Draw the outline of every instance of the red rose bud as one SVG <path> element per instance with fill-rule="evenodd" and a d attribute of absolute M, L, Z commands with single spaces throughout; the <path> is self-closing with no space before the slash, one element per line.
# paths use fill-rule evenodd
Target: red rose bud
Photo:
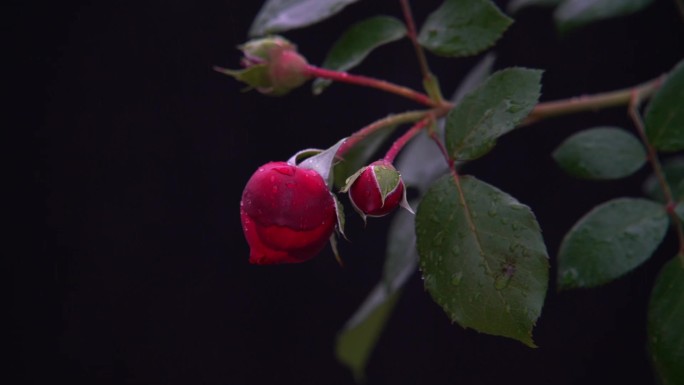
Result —
<path fill-rule="evenodd" d="M 242 64 L 247 68 L 243 70 L 232 70 L 216 67 L 217 71 L 233 77 L 243 82 L 265 94 L 277 96 L 283 95 L 300 86 L 312 77 L 306 71 L 308 64 L 305 58 L 298 54 L 296 46 L 284 38 L 277 36 L 268 37 L 252 40 L 239 47 L 243 52 Z"/>
<path fill-rule="evenodd" d="M 412 212 L 406 201 L 405 189 L 404 184 L 399 173 L 390 162 L 379 160 L 360 170 L 349 178 L 343 192 L 349 192 L 349 196 L 352 203 L 357 212 L 365 219 L 366 216 L 377 217 L 385 216 L 401 205 Z"/>
<path fill-rule="evenodd" d="M 313 170 L 299 167 L 283 162 L 271 162 L 260 167 L 252 176 L 245 187 L 240 205 L 241 218 L 243 230 L 251 251 L 249 261 L 254 264 L 271 264 L 303 262 L 312 258 L 322 250 L 331 236 L 337 222 L 336 206 L 334 198 L 320 174 Z"/>

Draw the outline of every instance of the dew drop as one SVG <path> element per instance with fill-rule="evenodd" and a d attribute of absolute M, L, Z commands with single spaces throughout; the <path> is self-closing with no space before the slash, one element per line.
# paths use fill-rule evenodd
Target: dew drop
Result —
<path fill-rule="evenodd" d="M 497 212 L 495 208 L 491 208 L 487 213 L 490 217 L 494 217 L 497 216 Z"/>
<path fill-rule="evenodd" d="M 565 283 L 573 283 L 577 280 L 578 276 L 578 272 L 575 268 L 571 268 L 566 270 L 561 274 L 562 280 Z"/>
<path fill-rule="evenodd" d="M 520 248 L 521 248 L 520 244 L 516 243 L 513 243 L 509 244 L 509 249 L 508 247 L 509 252 L 515 255 Z"/>
<path fill-rule="evenodd" d="M 495 279 L 495 281 L 494 285 L 496 290 L 502 290 L 506 288 L 510 282 L 512 277 L 513 276 L 505 273 L 500 275 Z"/>
<path fill-rule="evenodd" d="M 459 272 L 453 273 L 451 277 L 451 285 L 456 286 L 460 285 L 460 284 L 462 280 L 463 274 L 460 270 Z"/>
<path fill-rule="evenodd" d="M 507 108 L 507 112 L 512 113 L 516 113 L 522 110 L 524 108 L 520 105 L 515 103 L 509 102 L 510 103 Z"/>

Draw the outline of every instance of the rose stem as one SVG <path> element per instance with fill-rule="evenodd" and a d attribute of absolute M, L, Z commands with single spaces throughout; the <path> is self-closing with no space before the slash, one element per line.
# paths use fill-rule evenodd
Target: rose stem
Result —
<path fill-rule="evenodd" d="M 311 65 L 307 65 L 305 73 L 311 76 L 368 87 L 374 88 L 399 95 L 430 107 L 435 107 L 437 103 L 424 94 L 409 88 L 382 80 L 360 75 L 354 75 L 346 72 L 330 70 Z"/>
<path fill-rule="evenodd" d="M 638 110 L 641 100 L 641 96 L 636 88 L 632 92 L 629 105 L 629 115 L 633 122 L 642 141 L 646 148 L 647 154 L 647 158 L 655 174 L 665 199 L 665 207 L 675 227 L 679 244 L 679 249 L 678 256 L 684 266 L 684 228 L 680 219 L 675 211 L 676 203 L 674 199 L 669 185 L 668 184 L 660 162 L 658 158 L 656 150 L 650 142 L 645 132 L 645 126 Z"/>
<path fill-rule="evenodd" d="M 391 147 L 387 152 L 384 158 L 385 161 L 392 163 L 397 155 L 406 144 L 428 124 L 428 122 L 432 120 L 430 117 L 426 117 L 418 122 L 407 131 L 394 142 Z"/>

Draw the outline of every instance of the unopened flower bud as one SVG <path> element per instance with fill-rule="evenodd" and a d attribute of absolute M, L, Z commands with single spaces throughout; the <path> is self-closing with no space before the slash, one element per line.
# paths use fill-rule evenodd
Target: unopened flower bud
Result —
<path fill-rule="evenodd" d="M 316 256 L 324 247 L 330 238 L 337 223 L 337 214 L 335 200 L 321 175 L 313 170 L 300 167 L 283 162 L 271 162 L 260 167 L 252 176 L 245 187 L 240 204 L 241 220 L 244 234 L 250 247 L 250 262 L 254 264 L 274 264 L 303 262 Z"/>
<path fill-rule="evenodd" d="M 406 193 L 404 184 L 399 173 L 390 162 L 379 160 L 363 168 L 353 175 L 348 179 L 345 186 L 342 191 L 349 192 L 349 198 L 357 212 L 365 219 L 366 216 L 377 217 L 385 216 L 401 205 L 411 211 L 406 200 Z"/>
<path fill-rule="evenodd" d="M 242 70 L 232 70 L 216 67 L 217 71 L 233 77 L 264 94 L 278 96 L 283 95 L 300 86 L 312 77 L 307 72 L 308 63 L 305 58 L 298 53 L 295 45 L 287 40 L 279 36 L 270 36 L 249 41 L 239 47 L 244 55 L 242 63 L 246 68 Z"/>

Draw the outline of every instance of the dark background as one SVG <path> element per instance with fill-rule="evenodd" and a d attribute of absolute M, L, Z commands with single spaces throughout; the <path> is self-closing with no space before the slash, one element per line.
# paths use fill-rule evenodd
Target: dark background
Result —
<path fill-rule="evenodd" d="M 212 65 L 238 67 L 240 44 L 261 2 L 228 0 L 184 1 L 29 2 L 5 5 L 8 62 L 15 67 L 4 74 L 13 98 L 8 112 L 13 123 L 7 128 L 27 144 L 8 165 L 18 171 L 16 198 L 8 202 L 8 211 L 16 215 L 7 239 L 20 247 L 9 255 L 10 293 L 6 384 L 284 384 L 352 384 L 351 373 L 334 360 L 335 335 L 380 277 L 388 218 L 372 221 L 364 232 L 359 219 L 348 217 L 351 242 L 341 246 L 348 267 L 340 269 L 328 249 L 313 261 L 299 265 L 258 267 L 247 264 L 248 249 L 240 228 L 238 206 L 243 186 L 256 167 L 270 160 L 284 160 L 301 148 L 328 146 L 362 126 L 389 113 L 416 107 L 396 96 L 338 84 L 316 98 L 305 87 L 282 99 L 240 92 L 242 85 L 211 70 Z M 534 384 L 653 383 L 645 347 L 645 315 L 649 292 L 658 269 L 676 250 L 671 234 L 652 259 L 624 278 L 600 288 L 557 293 L 551 288 L 534 334 L 539 349 L 454 326 L 423 289 L 418 273 L 410 281 L 368 365 L 369 384 L 499 384 L 503 382 Z M 548 10 L 530 10 L 521 14 L 496 47 L 498 69 L 515 65 L 544 69 L 543 101 L 630 86 L 663 74 L 684 56 L 684 24 L 672 1 L 660 0 L 639 15 L 603 22 L 562 38 L 554 31 Z M 543 229 L 552 265 L 563 233 L 588 209 L 616 195 L 639 196 L 646 169 L 622 181 L 597 183 L 574 180 L 558 170 L 548 154 L 571 132 L 604 123 L 631 127 L 622 109 L 546 121 L 506 135 L 494 152 L 463 170 L 497 186 L 534 208 Z M 349 23 L 381 12 L 400 16 L 397 1 L 361 1 L 326 23 L 286 34 L 314 64 L 322 62 L 327 49 Z M 384 47 L 355 70 L 419 88 L 419 73 L 408 40 Z M 449 60 L 429 57 L 448 94 L 478 58 Z M 418 24 L 440 2 L 414 1 Z"/>

